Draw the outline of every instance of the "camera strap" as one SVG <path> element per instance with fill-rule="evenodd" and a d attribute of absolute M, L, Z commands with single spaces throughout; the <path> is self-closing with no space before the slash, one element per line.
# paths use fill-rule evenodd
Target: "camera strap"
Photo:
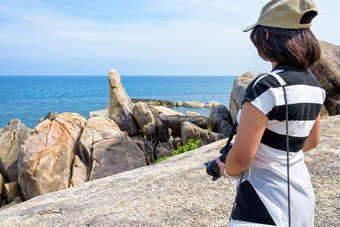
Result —
<path fill-rule="evenodd" d="M 291 214 L 290 193 L 290 179 L 289 158 L 289 141 L 288 120 L 289 120 L 288 116 L 289 112 L 288 107 L 288 103 L 286 89 L 286 84 L 284 80 L 277 74 L 272 72 L 266 72 L 258 75 L 258 77 L 269 75 L 275 78 L 283 89 L 284 100 L 285 104 L 285 112 L 286 132 L 286 145 L 287 173 L 287 188 L 288 216 L 288 226 L 290 227 L 291 225 Z M 240 176 L 239 182 L 237 188 L 236 196 L 233 204 L 232 211 L 229 218 L 229 221 L 231 221 L 233 211 L 234 211 L 236 204 L 236 199 L 240 190 L 240 186 L 242 182 L 243 175 L 243 171 Z M 233 129 L 237 127 L 234 127 L 237 125 L 237 121 L 236 121 Z"/>

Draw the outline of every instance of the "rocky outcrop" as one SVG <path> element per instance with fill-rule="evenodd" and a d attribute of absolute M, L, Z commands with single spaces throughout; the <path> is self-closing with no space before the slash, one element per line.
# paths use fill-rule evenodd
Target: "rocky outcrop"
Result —
<path fill-rule="evenodd" d="M 219 151 L 227 140 L 222 140 L 168 159 L 157 164 L 129 171 L 98 180 L 85 183 L 79 186 L 58 192 L 46 194 L 1 211 L 0 216 L 0 226 L 80 226 L 84 225 L 93 226 L 225 226 L 232 208 L 236 186 L 234 180 L 221 179 L 214 181 L 207 175 L 203 163 L 219 156 Z M 319 146 L 305 154 L 305 161 L 310 172 L 316 198 L 315 226 L 340 226 L 340 220 L 338 216 L 338 185 L 335 183 L 340 181 L 339 166 L 340 155 L 339 150 L 340 145 L 338 136 L 340 128 L 340 115 L 321 120 L 321 134 Z"/>
<path fill-rule="evenodd" d="M 212 143 L 218 140 L 225 138 L 226 137 L 222 134 L 211 132 L 207 130 L 205 130 L 190 122 L 186 121 L 182 123 L 181 128 L 181 134 L 182 146 L 186 145 L 190 138 L 191 139 L 195 140 L 200 139 L 202 144 L 202 145 Z"/>
<path fill-rule="evenodd" d="M 184 107 L 191 108 L 202 108 L 204 107 L 204 103 L 203 103 L 200 101 L 185 101 L 182 106 Z"/>
<path fill-rule="evenodd" d="M 82 129 L 86 123 L 86 119 L 81 115 L 73 113 L 64 113 L 57 116 L 53 115 L 52 119 L 47 119 L 38 124 L 30 133 L 19 155 L 18 160 L 19 182 L 24 198 L 29 199 L 35 196 L 64 189 L 69 187 L 70 183 L 72 165 L 74 158 L 74 150 L 77 140 Z"/>
<path fill-rule="evenodd" d="M 339 62 L 340 56 L 340 47 L 329 43 L 324 41 L 319 40 L 320 46 L 321 46 L 322 54 L 320 61 L 315 65 L 310 68 L 313 73 L 314 73 L 325 90 L 327 95 L 325 103 L 326 108 L 330 115 L 335 115 L 340 114 L 340 60 Z"/>
<path fill-rule="evenodd" d="M 28 128 L 17 119 L 15 119 L 10 121 L 8 125 L 4 128 L 0 135 L 0 171 L 5 179 L 9 182 L 17 181 L 18 177 L 18 170 L 17 163 L 18 155 L 20 151 L 22 145 L 26 139 L 31 129 Z"/>
<path fill-rule="evenodd" d="M 181 126 L 183 122 L 187 121 L 192 123 L 202 128 L 207 129 L 208 123 L 208 117 L 200 115 L 170 115 L 160 114 L 160 119 L 165 126 L 172 129 L 173 130 L 179 132 L 181 131 Z"/>
<path fill-rule="evenodd" d="M 149 106 L 150 109 L 154 117 L 155 121 L 157 136 L 157 137 L 160 142 L 167 142 L 170 136 L 169 128 L 165 125 L 163 123 L 160 118 L 160 115 L 183 115 L 183 114 L 165 107 L 161 106 Z"/>
<path fill-rule="evenodd" d="M 236 77 L 233 84 L 233 88 L 230 97 L 229 110 L 231 119 L 233 124 L 236 122 L 237 114 L 242 105 L 243 100 L 245 95 L 245 92 L 247 87 L 250 83 L 256 76 L 253 72 L 249 71 L 247 72 L 241 76 Z"/>
<path fill-rule="evenodd" d="M 151 111 L 145 103 L 139 102 L 137 103 L 136 103 L 133 109 L 133 115 L 136 120 L 139 127 L 148 140 L 156 139 L 156 123 L 153 115 Z"/>
<path fill-rule="evenodd" d="M 221 103 L 214 101 L 210 101 L 204 105 L 206 106 L 204 107 L 208 108 L 212 108 L 213 105 L 217 105 L 221 104 Z"/>
<path fill-rule="evenodd" d="M 146 165 L 145 155 L 142 151 L 127 135 L 120 131 L 119 127 L 110 119 L 100 116 L 96 116 L 89 119 L 87 124 L 84 129 L 79 141 L 79 158 L 86 164 L 87 168 L 91 172 L 88 172 L 88 179 L 91 180 L 97 179 L 118 173 L 136 168 L 141 167 Z"/>
<path fill-rule="evenodd" d="M 222 104 L 213 104 L 210 113 L 209 118 L 211 126 L 212 131 L 224 134 L 225 136 L 229 136 L 232 129 L 231 122 L 230 114 L 228 109 L 227 108 L 227 107 Z"/>
<path fill-rule="evenodd" d="M 125 90 L 121 83 L 121 79 L 119 73 L 114 69 L 110 69 L 109 74 L 110 101 L 109 112 L 109 116 L 119 127 L 122 131 L 126 131 L 129 135 L 133 135 L 138 132 L 138 128 L 135 120 L 132 115 L 132 110 L 134 105 Z"/>

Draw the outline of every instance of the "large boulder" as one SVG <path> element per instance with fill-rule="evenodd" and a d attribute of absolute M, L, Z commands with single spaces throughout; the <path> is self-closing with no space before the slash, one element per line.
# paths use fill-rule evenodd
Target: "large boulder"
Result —
<path fill-rule="evenodd" d="M 176 111 L 175 111 L 163 106 L 149 106 L 149 108 L 151 111 L 154 117 L 156 126 L 157 137 L 160 142 L 167 142 L 170 136 L 169 128 L 165 125 L 163 123 L 160 118 L 160 115 L 169 115 L 167 116 L 174 115 L 185 115 L 181 113 Z"/>
<path fill-rule="evenodd" d="M 249 71 L 244 74 L 235 78 L 233 85 L 233 88 L 230 97 L 229 110 L 232 123 L 233 124 L 236 122 L 237 114 L 242 105 L 243 100 L 245 95 L 245 92 L 247 87 L 256 76 L 253 72 Z"/>
<path fill-rule="evenodd" d="M 73 187 L 79 185 L 83 183 L 87 180 L 88 173 L 88 169 L 85 164 L 81 161 L 78 155 L 75 155 L 75 156 L 72 168 L 72 174 L 70 182 L 70 187 Z"/>
<path fill-rule="evenodd" d="M 204 103 L 203 103 L 200 101 L 185 101 L 182 106 L 184 107 L 191 108 L 203 108 L 205 106 Z"/>
<path fill-rule="evenodd" d="M 324 41 L 319 40 L 322 52 L 321 58 L 319 62 L 315 65 L 310 68 L 311 70 L 316 76 L 326 92 L 327 96 L 325 103 L 326 108 L 330 115 L 335 115 L 340 114 L 340 47 L 329 43 Z"/>
<path fill-rule="evenodd" d="M 125 171 L 144 166 L 146 165 L 146 160 L 143 152 L 126 134 L 121 131 L 115 122 L 102 116 L 98 115 L 89 119 L 87 124 L 82 133 L 79 142 L 79 158 L 87 165 L 89 170 L 88 175 L 89 180 L 94 180 Z"/>
<path fill-rule="evenodd" d="M 229 136 L 232 129 L 232 127 L 230 123 L 231 121 L 230 115 L 229 111 L 225 105 L 221 104 L 213 104 L 211 109 L 210 112 L 209 118 L 211 126 L 212 131 L 224 134 L 225 136 Z"/>
<path fill-rule="evenodd" d="M 16 197 L 20 197 L 20 193 L 19 184 L 16 182 L 12 182 L 10 183 L 6 183 L 4 186 L 6 195 L 9 203 L 11 203 Z"/>
<path fill-rule="evenodd" d="M 119 127 L 122 131 L 126 131 L 129 135 L 133 135 L 138 132 L 138 128 L 134 118 L 133 119 L 132 112 L 134 105 L 121 83 L 121 79 L 119 73 L 114 69 L 109 69 L 109 79 L 110 97 L 109 116 Z"/>
<path fill-rule="evenodd" d="M 136 120 L 139 127 L 148 140 L 156 140 L 156 123 L 153 115 L 151 111 L 146 104 L 142 102 L 137 102 L 133 108 L 133 115 Z"/>
<path fill-rule="evenodd" d="M 74 158 L 74 149 L 81 131 L 86 123 L 86 118 L 76 113 L 63 113 L 57 116 L 52 114 L 51 119 L 47 119 L 39 123 L 29 135 L 19 154 L 18 161 L 18 166 L 19 174 L 18 178 L 22 193 L 25 199 L 29 199 L 35 196 L 64 189 L 68 188 L 70 184 L 72 165 Z"/>
<path fill-rule="evenodd" d="M 199 115 L 170 115 L 160 114 L 160 119 L 165 126 L 174 130 L 175 131 L 181 131 L 181 126 L 183 122 L 187 121 L 192 123 L 198 126 L 199 127 L 207 129 L 208 125 L 208 118 L 207 116 Z"/>
<path fill-rule="evenodd" d="M 8 182 L 17 181 L 18 177 L 18 169 L 17 165 L 18 155 L 21 149 L 22 145 L 28 136 L 31 129 L 28 128 L 17 119 L 15 119 L 10 121 L 8 125 L 5 127 L 0 135 L 0 170 L 4 177 Z"/>
<path fill-rule="evenodd" d="M 206 103 L 205 106 L 207 108 L 212 108 L 213 105 L 217 105 L 222 104 L 216 101 L 210 101 Z"/>
<path fill-rule="evenodd" d="M 186 145 L 190 138 L 191 139 L 195 140 L 200 139 L 202 144 L 202 145 L 212 143 L 218 140 L 225 138 L 225 135 L 219 133 L 211 132 L 207 130 L 203 129 L 192 123 L 187 121 L 186 121 L 182 123 L 181 130 L 181 134 L 182 146 Z"/>

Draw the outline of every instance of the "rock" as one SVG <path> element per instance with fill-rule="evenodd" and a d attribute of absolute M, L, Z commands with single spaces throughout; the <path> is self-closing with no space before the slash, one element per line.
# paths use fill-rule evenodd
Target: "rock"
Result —
<path fill-rule="evenodd" d="M 321 109 L 321 114 L 320 112 L 321 117 L 329 117 L 330 116 L 325 106 L 323 105 Z"/>
<path fill-rule="evenodd" d="M 227 141 L 222 140 L 170 158 L 157 164 L 129 171 L 91 182 L 87 182 L 76 187 L 40 196 L 33 199 L 1 211 L 0 216 L 0 226 L 25 226 L 29 227 L 44 226 L 182 226 L 213 226 L 228 226 L 226 219 L 230 213 L 235 196 L 236 181 L 222 179 L 212 182 L 203 165 L 206 161 L 214 159 L 220 155 L 219 151 Z M 316 199 L 315 226 L 340 226 L 340 222 L 338 209 L 339 197 L 338 190 L 340 158 L 339 147 L 340 116 L 321 119 L 320 143 L 318 147 L 304 154 L 306 163 L 310 173 Z"/>
<path fill-rule="evenodd" d="M 157 136 L 157 137 L 160 142 L 167 142 L 170 136 L 169 128 L 163 124 L 159 117 L 160 114 L 169 115 L 183 115 L 183 114 L 165 107 L 161 106 L 149 106 L 149 108 L 151 111 L 154 117 L 155 121 Z"/>
<path fill-rule="evenodd" d="M 205 107 L 208 108 L 212 108 L 213 105 L 217 105 L 221 104 L 221 103 L 214 101 L 208 101 L 210 102 L 206 103 Z"/>
<path fill-rule="evenodd" d="M 231 93 L 229 107 L 230 116 L 232 121 L 231 123 L 234 124 L 236 120 L 238 111 L 241 107 L 245 94 L 246 89 L 247 87 L 250 83 L 256 76 L 253 72 L 249 71 L 247 72 L 241 76 L 236 77 L 233 84 L 233 88 Z"/>
<path fill-rule="evenodd" d="M 199 116 L 200 114 L 196 112 L 194 112 L 186 111 L 186 114 L 184 115 L 193 116 Z"/>
<path fill-rule="evenodd" d="M 136 122 L 132 115 L 132 110 L 134 105 L 125 90 L 121 83 L 121 79 L 119 73 L 114 69 L 110 69 L 109 74 L 110 101 L 109 114 L 110 118 L 117 124 L 122 131 L 126 131 L 129 135 L 133 135 L 137 133 L 138 129 Z"/>
<path fill-rule="evenodd" d="M 212 132 L 205 130 L 190 122 L 186 121 L 182 123 L 181 130 L 181 134 L 182 146 L 186 145 L 189 140 L 190 139 L 191 139 L 195 140 L 200 139 L 202 145 L 211 143 L 224 138 L 226 137 L 222 134 L 220 134 Z"/>
<path fill-rule="evenodd" d="M 18 155 L 21 149 L 22 145 L 28 136 L 31 129 L 28 128 L 17 119 L 15 119 L 10 121 L 8 125 L 5 127 L 0 135 L 0 170 L 4 177 L 8 182 L 17 181 L 18 177 L 18 167 L 17 165 Z"/>
<path fill-rule="evenodd" d="M 105 109 L 103 110 L 93 111 L 89 112 L 89 118 L 99 115 L 109 118 L 109 109 Z"/>
<path fill-rule="evenodd" d="M 75 156 L 72 169 L 72 176 L 70 182 L 70 187 L 73 187 L 79 185 L 83 183 L 87 180 L 87 172 L 88 172 L 87 168 L 83 162 L 80 159 L 78 155 L 75 155 Z"/>
<path fill-rule="evenodd" d="M 182 107 L 183 103 L 181 101 L 177 101 L 176 103 L 176 107 Z"/>
<path fill-rule="evenodd" d="M 94 180 L 125 171 L 144 166 L 146 165 L 145 156 L 143 152 L 126 134 L 121 131 L 115 122 L 102 116 L 96 116 L 89 119 L 87 124 L 84 129 L 79 140 L 79 157 L 91 171 L 90 173 L 89 180 Z"/>
<path fill-rule="evenodd" d="M 157 148 L 156 146 L 155 155 L 155 160 L 159 159 L 157 158 L 162 158 L 166 156 L 170 156 L 171 152 L 171 150 L 167 149 L 168 148 L 162 146 L 158 146 Z"/>
<path fill-rule="evenodd" d="M 1 173 L 0 174 L 0 206 L 2 203 L 3 198 L 5 191 L 4 184 L 6 183 Z"/>
<path fill-rule="evenodd" d="M 315 65 L 310 68 L 310 69 L 315 75 L 318 79 L 324 89 L 325 89 L 327 96 L 325 103 L 325 105 L 330 115 L 340 114 L 340 60 L 339 62 L 340 56 L 340 47 L 324 41 L 319 40 L 322 52 L 321 58 L 319 62 Z"/>
<path fill-rule="evenodd" d="M 179 149 L 180 146 L 182 146 L 181 137 L 175 137 L 174 140 L 174 144 L 175 150 Z"/>
<path fill-rule="evenodd" d="M 182 106 L 184 107 L 191 108 L 202 108 L 204 107 L 204 103 L 203 103 L 200 101 L 185 101 Z"/>
<path fill-rule="evenodd" d="M 209 118 L 211 126 L 212 131 L 224 134 L 225 136 L 229 136 L 232 129 L 232 127 L 230 123 L 231 121 L 230 114 L 226 106 L 222 104 L 213 104 L 213 105 L 210 112 Z"/>
<path fill-rule="evenodd" d="M 172 101 L 164 100 L 158 100 L 158 102 L 159 102 L 161 106 L 171 107 L 175 107 L 176 105 L 176 103 Z"/>
<path fill-rule="evenodd" d="M 0 208 L 0 211 L 15 205 L 21 203 L 22 201 L 20 197 L 19 196 L 17 197 L 9 204 L 5 205 Z"/>
<path fill-rule="evenodd" d="M 90 180 L 94 180 L 98 179 L 119 173 L 137 168 L 142 167 L 147 165 L 146 161 L 145 156 L 140 148 L 133 142 L 125 138 L 125 140 L 114 143 L 107 141 L 103 141 L 95 144 L 94 151 L 92 155 L 93 159 L 92 169 L 90 177 Z"/>
<path fill-rule="evenodd" d="M 131 99 L 133 103 L 143 102 L 144 103 L 148 105 L 148 106 L 150 105 L 159 106 L 160 104 L 161 103 L 157 100 L 147 99 Z"/>
<path fill-rule="evenodd" d="M 20 193 L 19 184 L 16 182 L 10 182 L 12 183 L 7 183 L 4 185 L 5 191 L 5 193 L 10 204 L 16 197 L 20 197 Z"/>
<path fill-rule="evenodd" d="M 174 130 L 175 131 L 180 132 L 182 123 L 186 121 L 190 122 L 202 128 L 207 128 L 208 124 L 208 117 L 200 115 L 201 116 L 182 115 L 169 115 L 161 114 L 159 115 L 160 119 L 165 126 Z"/>
<path fill-rule="evenodd" d="M 26 200 L 45 193 L 57 191 L 68 188 L 70 184 L 71 172 L 74 155 L 74 149 L 80 133 L 86 122 L 86 118 L 78 114 L 72 113 L 63 113 L 51 120 L 47 119 L 37 125 L 30 133 L 18 156 L 18 166 L 19 174 L 18 179 L 23 195 Z"/>
<path fill-rule="evenodd" d="M 151 111 L 145 103 L 139 102 L 138 104 L 137 102 L 133 108 L 133 115 L 137 122 L 137 123 L 141 130 L 148 140 L 156 140 L 156 123 L 153 115 Z"/>

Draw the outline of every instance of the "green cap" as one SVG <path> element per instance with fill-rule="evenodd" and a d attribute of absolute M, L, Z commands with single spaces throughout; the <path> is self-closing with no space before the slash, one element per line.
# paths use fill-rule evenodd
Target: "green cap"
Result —
<path fill-rule="evenodd" d="M 252 30 L 255 26 L 259 25 L 278 28 L 289 29 L 294 29 L 309 28 L 312 23 L 305 24 L 301 24 L 300 21 L 304 14 L 308 12 L 313 11 L 317 13 L 317 6 L 314 0 L 272 0 L 263 7 L 257 22 L 254 24 L 248 27 L 243 30 L 245 32 Z"/>

